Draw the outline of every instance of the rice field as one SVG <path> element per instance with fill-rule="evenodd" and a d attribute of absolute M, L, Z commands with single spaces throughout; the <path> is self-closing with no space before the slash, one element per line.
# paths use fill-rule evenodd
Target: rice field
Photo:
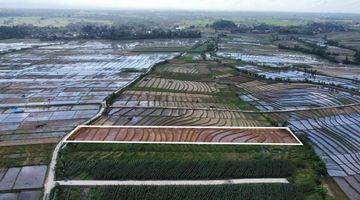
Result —
<path fill-rule="evenodd" d="M 360 121 L 358 108 L 359 96 L 356 92 L 352 93 L 347 92 L 340 89 L 329 88 L 314 84 L 274 83 L 270 84 L 265 82 L 257 81 L 250 81 L 252 82 L 241 83 L 237 85 L 242 91 L 240 97 L 241 99 L 254 105 L 259 109 L 265 111 L 273 111 L 272 117 L 281 121 L 286 122 L 297 135 L 306 135 L 313 144 L 318 155 L 323 159 L 326 164 L 329 175 L 334 177 L 346 194 L 353 199 L 359 198 L 359 172 L 358 145 L 359 131 L 358 122 Z M 320 75 L 308 75 L 304 72 L 294 71 L 270 71 L 264 68 L 252 65 L 246 65 L 238 68 L 241 70 L 249 71 L 272 79 L 309 80 L 315 83 L 323 83 L 339 85 L 348 88 L 358 89 L 358 83 L 351 80 L 343 79 Z M 302 111 L 295 111 L 298 109 L 310 109 Z M 353 107 L 348 104 L 355 104 Z M 334 107 L 332 108 L 323 108 L 325 107 Z M 258 60 L 255 64 L 259 64 Z"/>
<path fill-rule="evenodd" d="M 227 58 L 237 60 L 249 64 L 247 65 L 239 66 L 238 69 L 244 72 L 252 73 L 262 77 L 279 81 L 306 82 L 310 82 L 318 84 L 322 84 L 333 85 L 354 90 L 359 90 L 359 83 L 357 73 L 358 68 L 355 66 L 347 66 L 331 63 L 329 61 L 310 55 L 297 52 L 287 51 L 279 49 L 271 43 L 270 39 L 263 40 L 260 34 L 259 41 L 253 38 L 244 40 L 242 34 L 240 37 L 228 38 L 220 42 L 220 49 L 217 53 L 217 55 L 223 58 Z M 315 71 L 315 74 L 297 69 L 302 67 L 305 69 Z M 245 40 L 247 44 L 243 44 Z"/>
<path fill-rule="evenodd" d="M 47 168 L 48 167 L 43 165 L 41 166 L 28 166 L 12 168 L 0 171 L 0 191 L 20 190 L 27 189 L 39 189 L 43 187 L 43 183 L 44 181 Z"/>
<path fill-rule="evenodd" d="M 12 52 L 26 49 L 35 48 L 52 45 L 59 43 L 60 42 L 43 42 L 36 40 L 18 40 L 14 41 L 10 40 L 0 40 L 0 54 Z"/>
<path fill-rule="evenodd" d="M 113 108 L 110 112 L 108 116 L 103 117 L 96 122 L 95 125 L 133 125 L 140 126 L 138 125 L 149 126 L 236 126 L 251 127 L 256 126 L 260 127 L 269 126 L 269 123 L 262 114 L 252 113 L 245 113 L 237 111 L 215 110 L 212 109 L 208 110 L 205 109 L 179 108 Z"/>
<path fill-rule="evenodd" d="M 93 126 L 79 126 L 66 141 L 69 142 L 101 142 L 138 143 L 170 143 L 179 144 L 183 143 L 194 144 L 263 144 L 286 144 L 292 145 L 301 144 L 287 128 L 248 128 L 234 127 L 230 128 L 204 127 L 143 127 L 130 127 L 126 126 L 110 127 L 103 126 L 99 127 Z"/>
<path fill-rule="evenodd" d="M 50 153 L 53 149 L 54 148 L 54 144 L 36 144 L 32 145 L 28 145 L 8 146 L 0 146 L 0 158 L 2 161 L 0 164 L 0 170 L 4 171 L 5 170 L 12 167 L 28 166 L 41 165 L 45 165 L 50 162 L 51 157 Z"/>
<path fill-rule="evenodd" d="M 146 69 L 158 62 L 160 62 L 164 59 L 170 58 L 163 55 L 156 55 L 146 56 L 133 56 L 121 58 L 117 61 L 103 62 L 92 62 L 88 61 L 70 64 L 46 64 L 36 65 L 27 69 L 21 70 L 15 73 L 13 71 L 1 73 L 0 75 L 2 79 L 0 83 L 2 92 L 1 99 L 3 105 L 22 104 L 42 104 L 77 103 L 99 103 L 114 91 L 122 87 L 138 77 L 141 73 L 125 73 L 121 74 L 121 70 L 131 68 L 142 69 Z"/>
<path fill-rule="evenodd" d="M 333 65 L 326 64 L 322 65 L 313 65 L 312 67 L 313 69 L 318 71 L 320 74 L 324 74 L 329 76 L 343 78 L 348 79 L 359 80 L 360 78 L 360 68 L 355 65 L 348 65 L 339 67 L 338 65 Z"/>
<path fill-rule="evenodd" d="M 217 92 L 219 91 L 215 84 L 210 82 L 189 81 L 161 78 L 151 77 L 153 78 L 145 78 L 141 80 L 137 86 L 137 87 L 142 88 L 148 88 L 162 90 L 185 92 L 198 93 L 208 93 Z"/>
<path fill-rule="evenodd" d="M 325 162 L 328 174 L 334 179 L 351 200 L 359 198 L 359 187 L 360 179 L 359 162 L 359 138 L 360 128 L 358 125 L 360 121 L 359 108 L 359 94 L 356 92 L 349 92 L 340 88 L 329 87 L 322 85 L 303 83 L 271 83 L 257 80 L 237 84 L 237 87 L 242 90 L 239 96 L 242 100 L 252 104 L 257 108 L 263 111 L 269 111 L 272 119 L 282 122 L 290 127 L 296 135 L 305 135 L 311 142 L 318 156 Z M 295 79 L 302 78 L 301 74 L 297 73 L 290 73 Z M 254 67 L 257 73 L 264 74 L 269 72 L 262 72 L 260 67 Z M 328 77 L 328 81 L 335 81 L 339 78 L 332 78 Z M 351 83 L 357 85 L 352 80 L 345 80 Z M 288 72 L 273 72 L 279 74 Z"/>
<path fill-rule="evenodd" d="M 138 47 L 155 45 L 165 45 L 190 46 L 195 42 L 190 40 L 128 41 L 102 41 L 98 40 L 55 42 L 50 43 L 35 41 L 0 41 L 0 150 L 5 149 L 6 153 L 0 155 L 2 159 L 0 169 L 5 169 L 24 168 L 24 172 L 20 171 L 18 178 L 13 184 L 9 182 L 11 186 L 0 192 L 0 199 L 38 199 L 42 197 L 43 179 L 34 187 L 29 188 L 28 179 L 36 181 L 36 177 L 31 177 L 26 166 L 37 165 L 43 165 L 45 169 L 42 176 L 45 177 L 47 164 L 54 144 L 59 142 L 62 137 L 79 125 L 94 117 L 99 111 L 102 102 L 114 92 L 133 82 L 140 76 L 158 63 L 171 59 L 181 52 L 131 52 Z M 49 145 L 50 149 L 39 148 L 39 152 L 32 149 L 35 145 Z M 20 151 L 8 151 L 8 146 Z M 22 153 L 21 148 L 31 148 Z"/>
<path fill-rule="evenodd" d="M 10 200 L 14 199 L 14 200 L 18 199 L 35 200 L 41 199 L 42 193 L 42 191 L 40 190 L 24 190 L 20 192 L 10 192 L 0 193 L 0 199 L 7 199 L 5 200 L 12 199 Z"/>
<path fill-rule="evenodd" d="M 44 143 L 56 143 L 59 139 L 78 125 L 86 121 L 96 114 L 99 109 L 99 105 L 93 105 L 80 105 L 46 106 L 47 107 L 40 106 L 28 107 L 0 108 L 0 146 L 39 143 L 42 141 Z"/>
<path fill-rule="evenodd" d="M 244 34 L 237 34 L 239 35 L 234 35 L 221 39 L 219 43 L 219 51 L 215 54 L 220 57 L 227 58 L 244 61 L 244 62 L 251 63 L 279 68 L 289 66 L 302 64 L 303 65 L 308 65 L 319 64 L 321 61 L 317 58 L 313 56 L 295 52 L 278 49 L 277 45 L 273 43 L 271 37 L 265 34 L 256 34 L 252 35 Z"/>
<path fill-rule="evenodd" d="M 157 63 L 173 58 L 177 53 L 130 53 L 131 50 L 137 46 L 150 45 L 156 41 L 124 41 L 120 42 L 98 41 L 72 41 L 64 43 L 55 43 L 39 45 L 24 41 L 25 50 L 13 52 L 0 56 L 0 133 L 1 145 L 12 144 L 27 144 L 32 141 L 36 143 L 43 141 L 44 143 L 57 142 L 59 138 L 79 124 L 84 122 L 96 115 L 99 109 L 101 102 L 115 91 L 132 82 L 147 70 Z M 158 44 L 169 45 L 167 44 L 192 45 L 192 41 L 160 40 Z M 19 46 L 18 51 L 22 48 L 19 44 L 8 41 L 8 45 Z"/>
<path fill-rule="evenodd" d="M 354 48 L 355 49 L 360 50 L 360 42 L 359 38 L 360 34 L 359 33 L 355 31 L 353 31 L 345 33 L 341 32 L 334 32 L 330 34 L 326 35 L 328 36 L 328 39 L 336 41 L 343 45 Z M 320 35 L 321 38 L 324 35 Z"/>
<path fill-rule="evenodd" d="M 217 55 L 187 54 L 178 58 L 179 52 L 189 48 L 200 41 L 183 40 L 95 41 L 70 41 L 62 43 L 15 43 L 10 47 L 0 44 L 5 53 L 0 56 L 0 158 L 8 161 L 0 165 L 0 186 L 5 188 L 0 194 L 0 198 L 30 198 L 38 199 L 43 182 L 42 178 L 50 155 L 33 150 L 21 149 L 19 145 L 37 144 L 39 149 L 50 152 L 51 144 L 58 142 L 61 137 L 97 114 L 102 101 L 114 92 L 130 84 L 121 94 L 113 97 L 113 103 L 104 114 L 92 125 L 109 126 L 189 126 L 181 129 L 127 128 L 123 129 L 109 128 L 84 129 L 69 139 L 66 147 L 61 150 L 56 171 L 57 179 L 139 179 L 207 179 L 245 177 L 289 177 L 290 184 L 286 186 L 257 185 L 239 189 L 240 192 L 268 191 L 268 187 L 274 190 L 281 190 L 279 199 L 307 197 L 321 193 L 320 176 L 326 175 L 322 162 L 326 165 L 328 173 L 350 197 L 358 198 L 360 186 L 359 139 L 360 126 L 358 83 L 343 68 L 316 75 L 311 75 L 301 70 L 297 65 L 304 65 L 311 68 L 332 67 L 321 59 L 304 54 L 279 50 L 266 35 L 243 35 L 220 40 Z M 263 145 L 256 147 L 225 147 L 217 145 L 211 149 L 202 145 L 191 147 L 184 145 L 166 146 L 158 145 L 96 144 L 92 145 L 71 143 L 79 141 L 125 142 L 224 143 L 279 143 L 294 142 L 294 138 L 282 131 L 245 130 L 231 131 L 224 127 L 266 127 L 288 125 L 301 140 L 307 137 L 322 161 L 318 160 L 309 146 L 272 148 Z M 84 196 L 116 198 L 128 193 L 135 197 L 150 198 L 149 191 L 161 192 L 163 188 L 105 188 L 74 188 L 58 187 L 56 196 L 80 199 Z M 205 129 L 199 132 L 197 127 L 217 126 L 219 130 Z M 200 196 L 217 189 L 207 187 Z M 173 191 L 183 194 L 183 188 L 169 188 Z M 221 190 L 226 193 L 232 188 L 226 187 Z M 167 195 L 156 193 L 160 199 Z M 275 81 L 260 79 L 264 76 Z M 277 68 L 290 67 L 288 71 Z M 256 73 L 258 77 L 245 72 Z M 345 73 L 337 75 L 337 70 Z M 29 169 L 37 173 L 29 174 Z M 12 152 L 9 146 L 17 149 Z"/>
<path fill-rule="evenodd" d="M 200 41 L 196 39 L 184 39 L 180 40 L 172 39 L 168 39 L 166 40 L 149 40 L 146 42 L 138 42 L 138 45 L 131 51 L 134 52 L 183 52 L 193 48 L 191 47 Z"/>
<path fill-rule="evenodd" d="M 316 152 L 326 164 L 328 173 L 331 177 L 332 176 L 346 194 L 353 199 L 357 199 L 359 196 L 360 173 L 359 168 L 360 164 L 359 159 L 360 147 L 359 138 L 360 128 L 359 124 L 360 118 L 360 113 L 359 106 L 351 106 L 347 107 L 321 109 L 306 111 L 294 111 L 274 114 L 275 117 L 279 117 L 280 120 L 287 121 L 291 129 L 298 135 L 306 135 L 312 143 Z"/>
<path fill-rule="evenodd" d="M 241 36 L 240 39 L 232 38 L 220 42 L 220 49 L 218 55 L 238 60 L 235 64 L 241 73 L 253 79 L 244 81 L 240 78 L 232 78 L 239 90 L 239 99 L 253 105 L 258 109 L 269 114 L 272 119 L 291 128 L 297 136 L 305 136 L 309 139 L 317 154 L 326 165 L 328 174 L 334 179 L 350 199 L 360 199 L 360 193 L 359 132 L 360 134 L 359 95 L 358 90 L 360 85 L 357 80 L 357 67 L 332 64 L 319 58 L 310 58 L 313 56 L 303 54 L 293 57 L 294 52 L 287 52 L 285 58 L 281 56 L 285 51 L 272 48 L 268 40 L 264 40 L 260 35 L 258 40 Z M 343 36 L 335 38 L 336 32 L 329 37 L 340 42 L 347 40 Z M 349 40 L 355 39 L 349 36 Z M 273 80 L 264 80 L 264 78 L 271 79 Z M 285 66 L 289 68 L 281 68 Z"/>
<path fill-rule="evenodd" d="M 178 144 L 165 146 L 152 144 L 124 144 L 123 142 L 137 143 L 146 141 L 159 142 L 165 141 L 184 142 L 200 142 L 204 140 L 209 142 L 244 141 L 255 142 L 279 140 L 276 132 L 255 132 L 259 137 L 251 137 L 247 131 L 237 133 L 223 132 L 218 134 L 207 131 L 200 133 L 192 130 L 197 127 L 217 126 L 221 130 L 227 127 L 271 127 L 275 124 L 266 113 L 262 113 L 250 106 L 251 104 L 240 99 L 238 95 L 241 91 L 237 85 L 253 80 L 245 76 L 238 76 L 236 70 L 226 65 L 203 60 L 195 61 L 184 56 L 156 66 L 152 71 L 137 82 L 126 89 L 114 99 L 113 103 L 108 112 L 91 125 L 100 126 L 189 126 L 189 131 L 171 130 L 149 130 L 145 127 L 132 129 L 110 130 L 111 128 L 95 130 L 90 129 L 75 135 L 74 142 L 71 137 L 67 142 L 66 148 L 62 149 L 59 155 L 59 161 L 56 168 L 56 180 L 68 179 L 87 180 L 156 180 L 209 179 L 239 177 L 290 177 L 294 184 L 303 179 L 297 176 L 303 173 L 312 174 L 305 182 L 304 188 L 314 188 L 318 187 L 309 183 L 320 171 L 314 171 L 313 165 L 323 166 L 308 146 L 299 148 L 293 148 L 281 146 L 277 149 L 270 149 L 262 144 L 255 149 L 246 145 L 240 147 L 216 145 L 210 148 L 199 145 L 186 146 Z M 107 141 L 114 141 L 122 144 L 101 144 Z M 311 189 L 303 193 L 307 195 L 315 191 Z M 304 155 L 310 162 L 303 162 Z M 99 139 L 99 143 L 87 144 Z M 181 65 L 187 66 L 179 71 Z M 278 169 L 284 173 L 279 174 Z"/>
<path fill-rule="evenodd" d="M 359 137 L 360 129 L 359 125 L 360 120 L 359 109 L 359 94 L 355 92 L 348 92 L 341 89 L 330 88 L 313 84 L 295 83 L 270 83 L 257 80 L 237 84 L 242 93 L 238 96 L 243 100 L 252 104 L 260 110 L 270 112 L 271 118 L 289 126 L 297 136 L 305 135 L 311 142 L 317 154 L 325 162 L 328 174 L 334 179 L 351 200 L 359 198 L 359 183 L 360 179 L 359 162 Z"/>
<path fill-rule="evenodd" d="M 359 82 L 357 79 L 356 75 L 342 72 L 346 74 L 341 75 L 341 70 L 342 69 L 337 69 L 337 73 L 339 70 L 339 74 L 335 76 L 344 76 L 342 77 L 333 77 L 325 75 L 314 74 L 307 72 L 297 70 L 293 69 L 285 70 L 271 70 L 256 66 L 252 65 L 247 65 L 243 66 L 240 66 L 236 68 L 245 73 L 255 74 L 258 76 L 277 81 L 294 82 L 309 82 L 317 84 L 333 86 L 337 86 L 343 88 L 355 90 L 359 90 Z M 315 70 L 319 68 L 314 68 Z"/>
<path fill-rule="evenodd" d="M 238 109 L 238 106 L 234 105 L 230 105 L 217 96 L 206 94 L 185 93 L 177 92 L 165 92 L 149 91 L 127 90 L 120 95 L 113 104 L 112 107 L 169 107 L 196 108 L 210 108 L 233 109 Z"/>
<path fill-rule="evenodd" d="M 359 95 L 343 91 L 312 84 L 292 83 L 276 83 L 270 84 L 259 81 L 250 81 L 252 82 L 243 83 L 236 85 L 243 91 L 239 96 L 242 100 L 252 104 L 258 109 L 263 111 L 282 110 L 295 109 L 316 108 L 338 106 L 349 104 L 355 104 L 360 103 L 360 97 Z"/>
<path fill-rule="evenodd" d="M 28 145 L 6 146 L 0 146 L 0 199 L 22 199 L 37 200 L 41 198 L 43 185 L 47 170 L 47 165 L 50 161 L 51 157 L 50 152 L 54 149 L 54 144 L 38 144 L 34 145 Z"/>
<path fill-rule="evenodd" d="M 198 56 L 200 57 L 200 55 L 196 55 L 188 54 L 184 56 L 183 55 L 182 59 L 171 60 L 168 64 L 157 67 L 156 70 L 157 73 L 175 73 L 180 74 L 199 75 L 209 74 L 211 70 L 208 65 L 217 65 L 217 63 L 204 62 L 201 58 L 197 58 Z M 185 60 L 186 56 L 192 58 L 188 60 Z"/>
<path fill-rule="evenodd" d="M 328 174 L 333 177 L 346 194 L 356 200 L 359 195 L 360 172 L 359 153 L 360 114 L 357 95 L 350 95 L 345 92 L 337 91 L 323 91 L 323 93 L 319 93 L 323 88 L 305 92 L 305 87 L 301 84 L 302 89 L 293 90 L 289 84 L 274 84 L 273 86 L 256 82 L 251 82 L 242 86 L 242 88 L 252 88 L 247 95 L 241 96 L 261 110 L 273 112 L 270 116 L 276 120 L 284 122 L 293 130 L 296 135 L 306 135 L 314 146 L 316 152 L 326 164 Z M 314 86 L 304 85 L 308 87 L 307 91 Z M 345 104 L 353 104 L 347 106 Z"/>
<path fill-rule="evenodd" d="M 251 63 L 257 63 L 272 66 L 282 67 L 297 64 L 317 64 L 318 62 L 316 59 L 305 55 L 288 54 L 282 53 L 275 55 L 256 55 L 246 54 L 231 52 L 218 52 L 217 55 L 222 57 L 240 60 Z"/>

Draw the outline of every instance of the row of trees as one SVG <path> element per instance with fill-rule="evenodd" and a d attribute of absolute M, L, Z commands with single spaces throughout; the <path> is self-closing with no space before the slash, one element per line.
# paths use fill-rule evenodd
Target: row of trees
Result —
<path fill-rule="evenodd" d="M 104 26 L 106 25 L 100 26 L 88 25 L 81 28 L 80 34 L 81 38 L 94 39 L 147 39 L 170 38 L 200 38 L 202 34 L 198 31 L 190 30 L 166 30 L 158 28 L 156 29 L 141 28 L 129 26 Z"/>
<path fill-rule="evenodd" d="M 114 26 L 102 25 L 88 24 L 86 25 L 72 24 L 65 27 L 38 27 L 29 25 L 11 26 L 0 26 L 0 39 L 10 39 L 15 38 L 20 39 L 27 38 L 50 39 L 48 40 L 61 39 L 112 39 L 116 40 L 131 39 L 150 39 L 173 38 L 200 38 L 202 34 L 198 31 L 194 30 L 182 30 L 170 29 L 154 28 L 134 26 L 128 26 L 122 25 Z"/>
<path fill-rule="evenodd" d="M 328 22 L 320 23 L 314 22 L 316 23 L 310 23 L 305 25 L 293 26 L 277 26 L 265 24 L 236 24 L 232 21 L 228 20 L 220 20 L 213 23 L 211 27 L 217 30 L 224 30 L 241 33 L 246 32 L 268 33 L 272 33 L 297 34 L 309 34 L 324 33 L 336 31 L 347 31 L 350 29 L 347 25 L 335 23 Z"/>

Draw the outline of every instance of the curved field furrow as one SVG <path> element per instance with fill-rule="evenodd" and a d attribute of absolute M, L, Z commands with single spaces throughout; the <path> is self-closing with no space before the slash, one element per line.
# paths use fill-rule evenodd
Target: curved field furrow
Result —
<path fill-rule="evenodd" d="M 163 89 L 170 90 L 175 90 L 185 92 L 197 92 L 206 93 L 217 92 L 218 90 L 216 87 L 211 84 L 206 82 L 186 81 L 171 79 L 157 78 L 153 77 L 151 78 L 147 78 L 142 80 L 138 85 L 138 87 L 145 88 Z"/>
<path fill-rule="evenodd" d="M 257 129 L 239 128 L 235 129 L 217 128 L 146 128 L 148 127 L 141 128 L 119 127 L 92 127 L 88 128 L 80 127 L 67 141 L 77 141 L 78 136 L 80 136 L 81 141 L 84 141 L 82 135 L 90 130 L 95 136 L 87 138 L 86 141 L 98 141 L 99 135 L 102 136 L 104 132 L 116 131 L 116 136 L 114 137 L 114 141 L 132 142 L 195 142 L 222 143 L 260 143 L 264 141 L 268 143 L 285 143 L 298 144 L 297 140 L 292 136 L 292 140 L 286 141 L 281 137 L 276 137 L 276 134 L 270 134 L 277 132 L 283 132 L 287 129 Z M 291 136 L 290 132 L 286 133 Z M 267 139 L 263 139 L 264 136 Z"/>
<path fill-rule="evenodd" d="M 225 133 L 216 134 L 214 138 L 213 136 L 213 141 L 219 142 L 224 141 L 233 142 L 233 139 L 231 138 L 235 137 L 239 137 L 239 135 L 244 135 L 241 133 L 245 131 L 240 131 L 242 132 L 237 132 L 237 134 L 234 134 L 230 132 L 230 133 L 225 132 Z"/>
<path fill-rule="evenodd" d="M 296 84 L 292 83 L 288 84 L 282 83 L 278 83 L 267 85 L 263 83 L 256 81 L 258 82 L 249 82 L 252 84 L 241 84 L 237 86 L 244 91 L 240 98 L 245 101 L 255 105 L 265 111 L 268 110 L 278 110 L 306 108 L 335 106 L 339 106 L 344 104 L 351 104 L 360 102 L 360 96 L 352 94 L 347 92 L 341 91 L 333 91 L 333 89 L 324 87 L 319 87 L 313 84 Z"/>
<path fill-rule="evenodd" d="M 320 119 L 307 121 L 309 125 L 303 124 L 303 128 L 299 128 L 309 134 L 311 140 L 331 158 L 336 158 L 334 161 L 343 169 L 345 174 L 354 175 L 352 174 L 360 173 L 360 161 L 358 156 L 359 152 L 359 148 L 358 141 L 354 140 L 351 133 L 348 128 L 349 124 L 343 121 L 339 123 L 339 119 L 337 120 L 323 120 Z M 347 168 L 343 168 L 344 165 Z M 357 135 L 356 131 L 354 134 Z"/>
<path fill-rule="evenodd" d="M 309 133 L 310 140 L 311 138 L 314 144 L 315 143 L 321 149 L 328 154 L 330 159 L 337 163 L 339 167 L 343 170 L 343 173 L 348 174 L 353 174 L 356 172 L 352 169 L 354 168 L 352 162 L 347 159 L 347 157 L 343 157 L 340 155 L 343 155 L 335 150 L 334 150 L 333 146 L 326 138 L 322 137 L 315 133 Z"/>

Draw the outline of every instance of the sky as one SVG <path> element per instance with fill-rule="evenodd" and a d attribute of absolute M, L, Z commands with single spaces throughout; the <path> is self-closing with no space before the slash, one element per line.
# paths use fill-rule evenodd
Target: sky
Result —
<path fill-rule="evenodd" d="M 360 0 L 0 0 L 0 8 L 73 8 L 96 9 L 143 9 L 190 10 L 209 10 L 214 11 L 218 10 L 225 11 L 272 11 L 295 12 L 323 12 L 356 13 L 360 13 Z"/>

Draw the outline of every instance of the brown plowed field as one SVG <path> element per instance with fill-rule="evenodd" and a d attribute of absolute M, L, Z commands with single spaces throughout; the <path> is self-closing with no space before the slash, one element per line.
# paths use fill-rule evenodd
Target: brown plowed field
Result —
<path fill-rule="evenodd" d="M 92 141 L 97 142 L 101 141 L 116 142 L 129 142 L 134 143 L 138 142 L 141 143 L 145 142 L 162 143 L 231 143 L 238 144 L 242 143 L 261 144 L 300 144 L 288 129 L 284 128 L 229 128 L 193 127 L 186 128 L 180 127 L 110 127 L 106 126 L 102 127 L 94 126 L 78 127 L 73 134 L 69 137 L 67 141 Z"/>

